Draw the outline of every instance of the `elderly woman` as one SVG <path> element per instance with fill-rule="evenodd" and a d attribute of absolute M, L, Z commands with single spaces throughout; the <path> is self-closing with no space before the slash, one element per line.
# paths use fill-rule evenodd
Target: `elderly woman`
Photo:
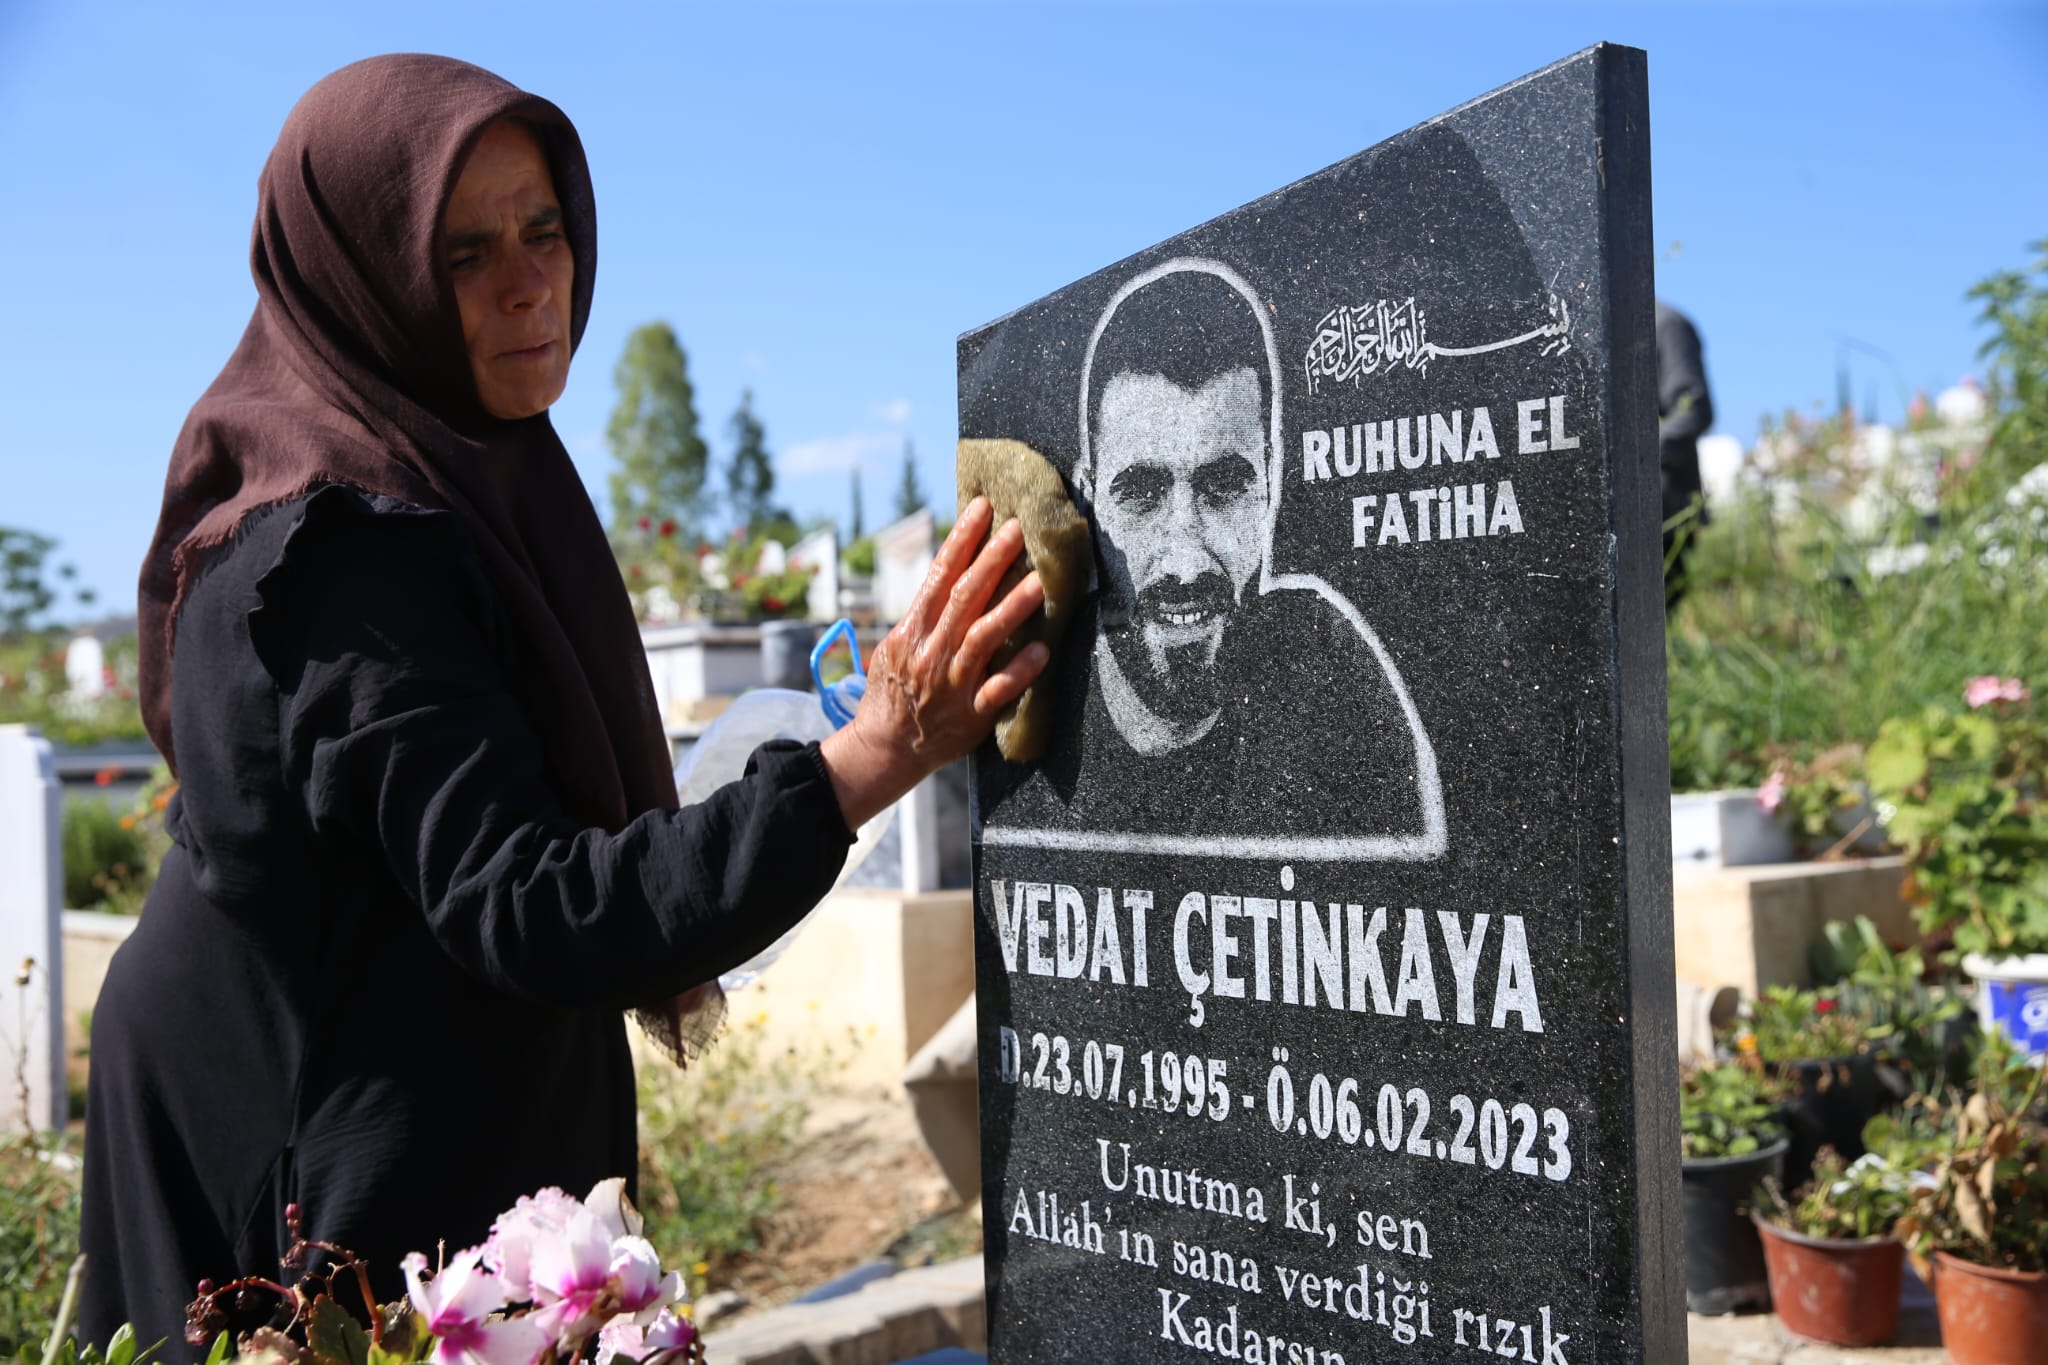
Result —
<path fill-rule="evenodd" d="M 1022 537 L 978 502 L 960 516 L 908 618 L 878 648 L 858 716 L 823 745 L 766 744 L 740 779 L 700 805 L 679 809 L 635 622 L 598 518 L 548 418 L 589 313 L 595 262 L 593 192 L 578 136 L 560 110 L 480 69 L 448 59 L 397 55 L 354 64 L 318 83 L 292 111 L 262 175 L 251 260 L 259 301 L 240 344 L 179 435 L 141 585 L 145 719 L 183 783 L 166 816 L 174 844 L 137 931 L 116 957 L 96 1012 L 82 1240 L 90 1258 L 83 1331 L 101 1341 L 123 1320 L 176 1344 L 198 1279 L 275 1270 L 295 1202 L 307 1236 L 357 1250 L 390 1296 L 405 1252 L 476 1243 L 517 1195 L 554 1184 L 574 1192 L 636 1168 L 634 1078 L 622 1011 L 637 1006 L 686 1031 L 717 975 L 769 944 L 827 892 L 859 825 L 980 739 L 1044 663 L 1038 646 L 991 672 L 992 651 L 1040 605 L 1035 577 L 996 596 Z"/>

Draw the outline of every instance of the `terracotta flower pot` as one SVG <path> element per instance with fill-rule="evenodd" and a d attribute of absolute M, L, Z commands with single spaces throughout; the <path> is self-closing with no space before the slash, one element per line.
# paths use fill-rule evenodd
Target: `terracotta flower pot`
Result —
<path fill-rule="evenodd" d="M 1934 1256 L 1934 1289 L 1943 1342 L 1954 1365 L 2036 1365 L 2048 1355 L 2048 1273 L 2019 1272 L 1975 1264 L 1942 1252 Z"/>
<path fill-rule="evenodd" d="M 1816 1239 L 1773 1224 L 1758 1216 L 1755 1220 L 1762 1242 L 1773 1306 L 1788 1332 L 1833 1345 L 1868 1348 L 1889 1341 L 1897 1332 L 1904 1261 L 1904 1245 L 1890 1238 L 1848 1239 Z"/>

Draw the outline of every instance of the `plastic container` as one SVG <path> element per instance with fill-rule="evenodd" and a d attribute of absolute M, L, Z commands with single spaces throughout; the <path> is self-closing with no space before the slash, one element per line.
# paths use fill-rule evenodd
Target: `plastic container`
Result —
<path fill-rule="evenodd" d="M 1681 1164 L 1681 1189 L 1684 1226 L 1686 1302 L 1692 1312 L 1719 1316 L 1745 1308 L 1768 1308 L 1770 1301 L 1770 1286 L 1761 1242 L 1751 1215 L 1756 1193 L 1766 1178 L 1779 1179 L 1788 1143 L 1782 1138 L 1759 1151 L 1735 1157 L 1687 1159 Z"/>
<path fill-rule="evenodd" d="M 1834 1059 L 1803 1059 L 1773 1067 L 1780 1075 L 1789 1074 L 1796 1083 L 1796 1094 L 1780 1111 L 1791 1142 L 1781 1172 L 1782 1187 L 1788 1195 L 1805 1185 L 1812 1176 L 1814 1158 L 1823 1146 L 1833 1147 L 1846 1162 L 1864 1155 L 1863 1127 L 1880 1109 L 1883 1096 L 1872 1056 L 1858 1054 Z"/>
<path fill-rule="evenodd" d="M 1972 953 L 1962 959 L 1963 970 L 1977 982 L 1976 1011 L 1984 1033 L 2003 1032 L 2036 1062 L 2048 1056 L 2048 954 L 1994 958 Z"/>
<path fill-rule="evenodd" d="M 768 686 L 743 693 L 709 725 L 675 772 L 679 798 L 684 805 L 702 801 L 721 787 L 743 775 L 747 761 L 761 744 L 780 739 L 819 743 L 850 721 L 865 690 L 865 677 L 851 622 L 842 619 L 830 628 L 811 651 L 810 669 L 817 693 Z M 720 983 L 729 993 L 750 984 L 788 948 L 809 920 L 809 914 L 757 955 L 721 976 Z M 893 805 L 862 825 L 835 882 L 834 889 L 845 882 L 881 839 L 893 815 Z M 822 682 L 821 667 L 824 657 L 842 635 L 853 653 L 853 673 L 828 687 Z"/>

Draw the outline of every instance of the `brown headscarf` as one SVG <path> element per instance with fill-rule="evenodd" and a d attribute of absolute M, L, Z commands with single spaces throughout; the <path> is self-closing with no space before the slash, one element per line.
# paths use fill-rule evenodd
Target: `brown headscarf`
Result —
<path fill-rule="evenodd" d="M 402 53 L 359 61 L 321 80 L 294 107 L 262 172 L 251 257 L 260 300 L 233 356 L 190 414 L 173 450 L 159 523 L 140 581 L 140 663 L 143 715 L 151 737 L 175 770 L 170 667 L 179 605 L 209 551 L 229 540 L 250 513 L 330 482 L 456 514 L 466 528 L 529 657 L 511 676 L 526 715 L 542 739 L 558 795 L 576 818 L 614 832 L 644 811 L 678 805 L 665 737 L 626 590 L 594 508 L 547 414 L 512 422 L 488 416 L 478 400 L 441 239 L 442 214 L 468 154 L 488 125 L 508 116 L 531 126 L 547 154 L 575 263 L 570 345 L 579 343 L 590 309 L 596 261 L 595 200 L 580 139 L 561 110 L 482 69 L 450 58 Z"/>

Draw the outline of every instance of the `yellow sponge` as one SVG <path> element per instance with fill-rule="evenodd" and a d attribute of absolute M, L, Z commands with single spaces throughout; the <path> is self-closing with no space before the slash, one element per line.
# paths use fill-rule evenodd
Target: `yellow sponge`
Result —
<path fill-rule="evenodd" d="M 1044 457 L 1022 442 L 1004 439 L 960 440 L 955 458 L 958 495 L 962 509 L 977 493 L 990 499 L 997 527 L 1014 515 L 1021 523 L 1025 547 L 998 590 L 997 600 L 1032 570 L 1037 570 L 1044 592 L 1044 607 L 999 648 L 991 667 L 1000 668 L 1032 641 L 1042 641 L 1055 652 L 1088 587 L 1091 550 L 1090 528 L 1069 497 L 1060 475 Z M 999 750 L 1010 762 L 1029 762 L 1043 756 L 1049 746 L 1054 708 L 1053 665 L 1049 663 L 1036 682 L 999 717 L 995 731 Z"/>

